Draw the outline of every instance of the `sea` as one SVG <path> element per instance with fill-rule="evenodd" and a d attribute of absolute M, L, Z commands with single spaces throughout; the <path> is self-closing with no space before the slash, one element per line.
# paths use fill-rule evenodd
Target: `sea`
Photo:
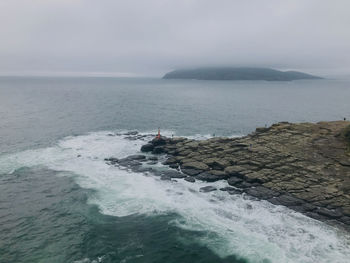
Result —
<path fill-rule="evenodd" d="M 301 80 L 288 82 L 168 80 L 148 78 L 76 77 L 0 77 L 0 263 L 38 262 L 43 263 L 110 263 L 211 263 L 230 262 L 273 263 L 296 262 L 301 263 L 350 262 L 350 234 L 343 230 L 304 216 L 285 207 L 254 199 L 244 194 L 231 195 L 224 191 L 200 192 L 199 188 L 210 184 L 220 188 L 228 185 L 224 181 L 212 183 L 198 182 L 192 183 L 179 179 L 175 181 L 164 181 L 151 173 L 139 173 L 107 164 L 104 159 L 111 157 L 121 158 L 140 153 L 140 147 L 153 137 L 159 129 L 165 136 L 183 136 L 201 140 L 216 136 L 244 136 L 254 131 L 256 127 L 264 127 L 280 121 L 297 122 L 312 122 L 350 119 L 350 79 Z M 161 156 L 156 169 L 170 169 L 163 165 Z"/>

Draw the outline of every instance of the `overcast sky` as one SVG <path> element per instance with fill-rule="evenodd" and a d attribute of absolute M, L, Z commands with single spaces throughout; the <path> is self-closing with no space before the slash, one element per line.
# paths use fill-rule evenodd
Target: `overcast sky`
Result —
<path fill-rule="evenodd" d="M 282 69 L 294 69 L 305 70 L 311 73 L 350 73 L 350 0 L 143 0 L 0 0 L 0 73 L 51 73 L 56 74 L 63 73 L 82 74 L 88 72 L 95 74 L 148 75 L 157 76 L 176 68 L 215 65 L 254 66 L 267 66 Z"/>

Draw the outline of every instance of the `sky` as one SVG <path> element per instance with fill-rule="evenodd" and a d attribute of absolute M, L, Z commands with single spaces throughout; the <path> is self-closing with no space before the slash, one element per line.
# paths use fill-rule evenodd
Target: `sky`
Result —
<path fill-rule="evenodd" d="M 48 74 L 140 76 L 159 76 L 173 69 L 206 66 L 256 66 L 307 71 L 316 74 L 350 74 L 350 0 L 344 0 L 127 0 L 123 1 L 115 0 L 0 0 L 0 74 L 4 75 L 19 74 Z"/>

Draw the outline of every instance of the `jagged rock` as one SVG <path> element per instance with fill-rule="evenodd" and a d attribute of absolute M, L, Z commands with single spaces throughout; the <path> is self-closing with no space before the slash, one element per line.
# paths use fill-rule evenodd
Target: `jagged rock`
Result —
<path fill-rule="evenodd" d="M 224 171 L 228 176 L 236 176 L 241 177 L 242 175 L 241 173 L 245 170 L 247 169 L 241 166 L 229 166 L 225 168 Z"/>
<path fill-rule="evenodd" d="M 131 131 L 124 133 L 124 135 L 136 135 L 139 133 L 136 131 Z"/>
<path fill-rule="evenodd" d="M 199 141 L 183 138 L 167 138 L 163 137 L 159 140 L 155 139 L 141 149 L 150 151 L 159 146 L 167 155 L 167 160 L 163 163 L 173 168 L 179 168 L 179 164 L 183 173 L 190 176 L 184 180 L 195 180 L 192 176 L 205 181 L 227 180 L 228 184 L 235 187 L 231 192 L 244 191 L 247 195 L 262 199 L 266 199 L 272 203 L 287 206 L 319 220 L 335 220 L 349 225 L 350 209 L 350 147 L 350 140 L 344 134 L 350 134 L 350 123 L 346 121 L 334 121 L 336 122 L 304 123 L 295 124 L 284 122 L 278 123 L 266 128 L 259 128 L 252 134 L 239 138 L 227 138 L 217 137 L 206 140 Z M 109 163 L 114 163 L 120 165 L 120 160 L 105 160 Z M 136 162 L 132 169 L 138 169 L 140 160 Z"/>
<path fill-rule="evenodd" d="M 187 178 L 183 179 L 189 182 L 194 183 L 195 182 L 195 178 L 188 176 L 190 177 L 185 177 Z"/>
<path fill-rule="evenodd" d="M 141 172 L 145 172 L 143 173 L 147 172 L 151 172 L 154 170 L 150 167 L 148 167 L 138 166 L 136 170 L 134 171 Z"/>
<path fill-rule="evenodd" d="M 346 216 L 344 216 L 342 217 L 338 220 L 347 225 L 350 225 L 350 217 Z"/>
<path fill-rule="evenodd" d="M 164 147 L 160 146 L 155 146 L 152 151 L 152 154 L 160 154 L 165 152 Z"/>
<path fill-rule="evenodd" d="M 286 194 L 283 194 L 275 198 L 274 199 L 274 204 L 283 205 L 288 207 L 295 206 L 300 206 L 303 202 L 303 201 L 290 195 Z"/>
<path fill-rule="evenodd" d="M 318 208 L 316 211 L 316 213 L 321 214 L 319 215 L 326 216 L 328 218 L 336 219 L 342 217 L 343 215 L 341 211 L 339 210 L 332 210 L 324 208 Z"/>
<path fill-rule="evenodd" d="M 250 173 L 243 175 L 243 179 L 248 182 L 251 183 L 264 183 L 265 181 L 263 177 L 262 179 L 262 176 L 257 172 L 254 172 Z"/>
<path fill-rule="evenodd" d="M 236 186 L 240 185 L 243 181 L 242 179 L 236 177 L 232 177 L 227 180 L 227 181 L 229 185 Z"/>
<path fill-rule="evenodd" d="M 179 162 L 178 158 L 172 157 L 170 158 L 168 158 L 163 164 L 165 165 L 178 164 Z"/>
<path fill-rule="evenodd" d="M 218 170 L 222 170 L 229 165 L 231 164 L 222 159 L 216 158 L 207 158 L 209 159 L 204 159 L 203 162 L 204 163 L 208 166 L 212 168 L 213 169 Z"/>
<path fill-rule="evenodd" d="M 143 155 L 132 155 L 125 158 L 119 159 L 117 163 L 119 164 L 117 165 L 128 167 L 138 166 L 142 164 L 141 162 L 144 161 L 146 161 L 146 157 Z"/>
<path fill-rule="evenodd" d="M 213 173 L 213 171 L 208 171 L 210 172 L 206 172 L 200 173 L 200 174 L 196 176 L 196 179 L 209 182 L 212 182 L 220 180 L 227 178 L 226 177 L 225 173 L 219 174 L 221 173 Z"/>
<path fill-rule="evenodd" d="M 200 190 L 200 192 L 209 192 L 217 190 L 218 189 L 212 186 L 204 186 L 206 187 L 202 187 L 198 190 Z"/>
<path fill-rule="evenodd" d="M 141 160 L 139 161 L 144 160 L 146 159 L 146 156 L 144 155 L 131 155 L 123 159 L 134 160 Z"/>
<path fill-rule="evenodd" d="M 185 174 L 189 175 L 190 176 L 195 176 L 199 174 L 200 173 L 202 172 L 200 170 L 192 169 L 181 169 L 181 171 Z"/>
<path fill-rule="evenodd" d="M 255 185 L 250 183 L 243 181 L 238 185 L 236 186 L 239 188 L 243 188 L 243 189 L 252 187 Z"/>
<path fill-rule="evenodd" d="M 148 144 L 142 145 L 141 150 L 143 152 L 150 152 L 154 149 L 154 145 L 150 143 L 146 143 Z"/>
<path fill-rule="evenodd" d="M 259 127 L 257 128 L 256 129 L 256 133 L 263 133 L 268 131 L 270 129 L 266 127 Z"/>
<path fill-rule="evenodd" d="M 181 168 L 184 169 L 193 169 L 197 170 L 202 171 L 208 170 L 209 168 L 206 164 L 201 162 L 191 161 L 192 162 L 187 162 L 181 165 Z"/>
<path fill-rule="evenodd" d="M 164 137 L 159 137 L 161 138 L 154 138 L 151 142 L 152 145 L 157 146 L 165 145 L 167 141 Z"/>
<path fill-rule="evenodd" d="M 162 175 L 161 178 L 161 180 L 171 180 L 171 177 L 166 175 Z"/>
<path fill-rule="evenodd" d="M 112 164 L 118 163 L 119 161 L 119 159 L 117 158 L 112 157 L 110 158 L 105 158 L 104 160 L 111 163 Z"/>
<path fill-rule="evenodd" d="M 242 189 L 240 189 L 232 187 L 223 187 L 225 188 L 220 188 L 221 191 L 226 191 L 230 194 L 232 195 L 233 194 L 241 194 L 243 193 Z"/>
<path fill-rule="evenodd" d="M 186 175 L 175 170 L 168 170 L 166 171 L 165 172 L 164 170 L 163 175 L 167 176 L 171 178 L 183 178 L 187 177 Z"/>
<path fill-rule="evenodd" d="M 279 195 L 280 194 L 274 191 L 269 189 L 262 186 L 258 186 L 256 187 L 247 189 L 245 192 L 250 195 L 256 197 L 260 199 L 269 199 Z"/>

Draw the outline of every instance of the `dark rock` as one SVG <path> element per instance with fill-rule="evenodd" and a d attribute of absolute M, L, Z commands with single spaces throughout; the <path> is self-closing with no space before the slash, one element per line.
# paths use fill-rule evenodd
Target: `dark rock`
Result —
<path fill-rule="evenodd" d="M 270 129 L 266 127 L 259 127 L 257 128 L 256 129 L 256 133 L 263 133 L 268 131 Z"/>
<path fill-rule="evenodd" d="M 231 195 L 237 194 L 241 194 L 244 192 L 240 189 L 233 189 L 235 190 L 231 190 L 227 192 Z"/>
<path fill-rule="evenodd" d="M 303 203 L 302 206 L 304 211 L 308 211 L 310 212 L 315 210 L 316 208 L 313 204 L 307 203 Z"/>
<path fill-rule="evenodd" d="M 200 170 L 192 169 L 181 169 L 181 171 L 185 174 L 189 175 L 190 176 L 194 176 L 198 175 L 201 171 Z"/>
<path fill-rule="evenodd" d="M 215 170 L 224 170 L 226 166 L 230 165 L 226 162 L 219 158 L 209 158 L 202 161 L 204 162 L 204 163 L 210 167 Z"/>
<path fill-rule="evenodd" d="M 153 172 L 153 169 L 150 167 L 137 166 L 135 170 L 135 171 L 140 172 Z"/>
<path fill-rule="evenodd" d="M 258 184 L 256 185 L 262 184 L 264 182 L 260 177 L 259 179 L 259 174 L 257 172 L 253 172 L 251 173 L 250 173 L 243 175 L 242 176 L 245 181 L 253 184 L 256 183 Z"/>
<path fill-rule="evenodd" d="M 167 141 L 164 137 L 159 137 L 161 138 L 154 138 L 151 142 L 152 145 L 157 146 L 165 145 Z"/>
<path fill-rule="evenodd" d="M 281 204 L 277 198 L 276 197 L 272 197 L 272 198 L 266 200 L 269 202 L 275 205 L 281 205 Z"/>
<path fill-rule="evenodd" d="M 139 133 L 136 131 L 131 131 L 124 133 L 124 135 L 136 135 Z"/>
<path fill-rule="evenodd" d="M 172 168 L 176 169 L 179 168 L 179 164 L 170 164 L 169 167 Z"/>
<path fill-rule="evenodd" d="M 196 176 L 196 179 L 209 182 L 213 182 L 224 179 L 226 177 L 225 174 L 224 174 L 220 176 L 212 174 L 209 172 L 203 172 Z"/>
<path fill-rule="evenodd" d="M 332 210 L 324 208 L 318 208 L 315 212 L 323 216 L 327 216 L 325 217 L 334 219 L 342 217 L 343 215 L 340 210 Z"/>
<path fill-rule="evenodd" d="M 217 190 L 218 189 L 212 186 L 204 186 L 206 187 L 202 187 L 198 190 L 201 192 L 209 192 Z"/>
<path fill-rule="evenodd" d="M 350 225 L 350 217 L 348 216 L 344 216 L 339 219 L 339 220 L 345 224 L 348 225 Z"/>
<path fill-rule="evenodd" d="M 301 206 L 289 206 L 289 208 L 295 211 L 302 213 L 310 212 L 312 211 L 307 211 L 303 205 L 299 205 Z"/>
<path fill-rule="evenodd" d="M 219 170 L 210 170 L 209 173 L 218 177 L 222 179 L 224 179 L 228 178 L 227 174 L 223 171 Z"/>
<path fill-rule="evenodd" d="M 275 198 L 274 199 L 276 203 L 273 204 L 283 205 L 288 207 L 293 206 L 299 206 L 304 203 L 303 202 L 301 199 L 299 199 L 287 194 L 283 194 Z"/>
<path fill-rule="evenodd" d="M 262 186 L 258 186 L 256 187 L 250 188 L 245 191 L 247 194 L 260 199 L 269 199 L 275 196 L 277 196 L 280 194 L 274 191 L 269 189 Z"/>
<path fill-rule="evenodd" d="M 164 176 L 167 176 L 171 178 L 183 178 L 187 177 L 186 175 L 175 170 L 167 170 L 169 171 L 165 171 L 163 172 Z"/>
<path fill-rule="evenodd" d="M 150 156 L 149 155 L 148 160 L 154 161 L 158 161 L 158 157 L 154 156 Z"/>
<path fill-rule="evenodd" d="M 140 166 L 143 164 L 141 162 L 134 160 L 133 160 L 127 163 L 128 168 L 129 167 L 135 167 Z"/>
<path fill-rule="evenodd" d="M 157 146 L 153 148 L 152 153 L 153 154 L 160 154 L 165 152 L 164 147 L 160 146 Z"/>
<path fill-rule="evenodd" d="M 175 158 L 169 158 L 162 163 L 165 165 L 177 164 L 178 162 L 179 161 Z"/>
<path fill-rule="evenodd" d="M 219 189 L 221 191 L 229 191 L 237 189 L 233 187 L 224 187 Z"/>
<path fill-rule="evenodd" d="M 146 144 L 141 147 L 141 151 L 144 152 L 149 152 L 153 150 L 154 149 L 154 145 L 150 143 L 148 143 Z"/>
<path fill-rule="evenodd" d="M 125 158 L 121 159 L 120 158 L 117 162 L 119 165 L 124 166 L 130 167 L 131 166 L 136 166 L 141 165 L 141 162 L 139 161 L 146 161 L 146 157 L 143 155 L 132 155 Z"/>
<path fill-rule="evenodd" d="M 112 157 L 110 158 L 105 158 L 104 160 L 108 162 L 114 163 L 118 163 L 119 159 L 117 158 Z"/>
<path fill-rule="evenodd" d="M 323 220 L 325 219 L 324 216 L 322 216 L 316 213 L 312 212 L 305 212 L 304 214 L 309 217 L 313 218 L 317 220 Z"/>
<path fill-rule="evenodd" d="M 158 176 L 162 176 L 165 174 L 163 172 L 165 171 L 161 171 L 157 169 L 153 169 L 152 172 L 153 175 Z"/>
<path fill-rule="evenodd" d="M 233 187 L 223 187 L 225 188 L 220 188 L 221 191 L 227 191 L 230 195 L 237 194 L 242 194 L 243 192 L 243 190 L 242 189 L 238 189 Z"/>
<path fill-rule="evenodd" d="M 246 170 L 247 169 L 241 166 L 236 166 L 236 165 L 234 166 L 229 166 L 224 169 L 224 172 L 230 177 L 240 177 L 241 179 L 242 175 L 242 172 Z"/>
<path fill-rule="evenodd" d="M 244 188 L 242 189 L 253 187 L 251 186 L 255 186 L 253 184 L 243 181 L 241 183 L 236 186 L 239 188 Z"/>
<path fill-rule="evenodd" d="M 244 181 L 241 179 L 236 177 L 232 177 L 227 180 L 228 184 L 232 186 L 236 186 L 242 183 Z"/>
<path fill-rule="evenodd" d="M 195 182 L 195 178 L 189 176 L 189 177 L 184 178 L 184 180 L 188 181 L 189 182 L 194 183 Z"/>
<path fill-rule="evenodd" d="M 161 178 L 161 180 L 171 180 L 171 177 L 166 175 L 162 175 Z"/>
<path fill-rule="evenodd" d="M 124 159 L 135 160 L 141 160 L 139 161 L 144 160 L 146 159 L 146 156 L 144 155 L 131 155 L 127 157 Z"/>
<path fill-rule="evenodd" d="M 250 210 L 254 208 L 253 207 L 251 204 L 246 204 L 246 209 Z"/>

